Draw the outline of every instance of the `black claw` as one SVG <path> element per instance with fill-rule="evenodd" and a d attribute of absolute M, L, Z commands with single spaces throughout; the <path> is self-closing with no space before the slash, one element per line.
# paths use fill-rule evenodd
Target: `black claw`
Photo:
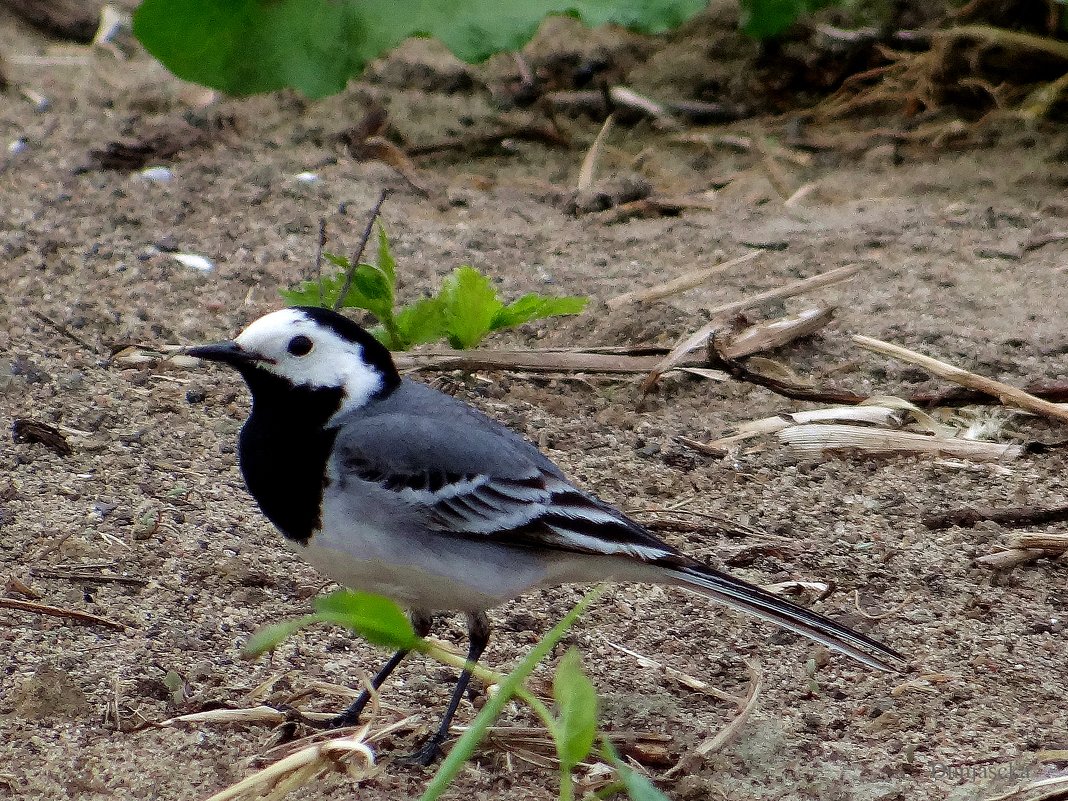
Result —
<path fill-rule="evenodd" d="M 440 740 L 436 737 L 432 737 L 427 739 L 421 747 L 415 752 L 399 757 L 399 761 L 410 764 L 417 764 L 424 767 L 427 767 L 437 760 L 441 754 Z"/>

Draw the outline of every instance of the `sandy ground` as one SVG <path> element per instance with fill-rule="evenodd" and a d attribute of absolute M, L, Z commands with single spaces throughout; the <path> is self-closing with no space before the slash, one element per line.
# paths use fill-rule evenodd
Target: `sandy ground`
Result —
<path fill-rule="evenodd" d="M 864 265 L 856 281 L 757 312 L 767 318 L 822 300 L 840 306 L 834 326 L 776 356 L 799 373 L 881 395 L 939 388 L 923 372 L 858 351 L 847 339 L 854 332 L 885 338 L 1014 383 L 1068 378 L 1068 242 L 1023 246 L 1068 226 L 1064 137 L 1055 131 L 998 131 L 986 150 L 822 151 L 809 165 L 786 165 L 789 180 L 818 186 L 801 204 L 786 208 L 751 154 L 674 143 L 645 124 L 617 129 L 601 162 L 603 175 L 636 168 L 662 193 L 703 190 L 720 176 L 742 171 L 709 210 L 619 224 L 565 214 L 556 200 L 572 186 L 596 124 L 573 120 L 571 150 L 524 143 L 493 157 L 442 156 L 419 163 L 433 191 L 429 201 L 409 190 L 387 167 L 340 158 L 327 137 L 359 117 L 368 95 L 388 103 L 396 126 L 424 141 L 492 118 L 485 94 L 395 88 L 387 75 L 437 59 L 398 57 L 379 69 L 379 80 L 310 106 L 284 96 L 225 102 L 213 110 L 235 118 L 235 131 L 170 163 L 174 179 L 163 185 L 120 171 L 75 172 L 93 149 L 156 119 L 174 120 L 187 110 L 182 88 L 142 55 L 124 64 L 98 53 L 79 66 L 50 66 L 11 56 L 71 54 L 0 16 L 0 44 L 11 78 L 52 98 L 51 110 L 38 113 L 13 89 L 0 96 L 0 133 L 28 145 L 0 172 L 0 416 L 7 431 L 15 417 L 65 427 L 73 454 L 7 439 L 0 450 L 0 579 L 19 578 L 49 604 L 121 621 L 125 632 L 10 609 L 0 613 L 0 792 L 19 798 L 203 798 L 261 767 L 271 732 L 257 725 L 145 727 L 179 713 L 284 700 L 317 681 L 352 685 L 384 655 L 336 630 L 311 630 L 290 640 L 270 659 L 242 662 L 240 646 L 259 625 L 305 612 L 324 580 L 290 554 L 247 496 L 235 466 L 235 435 L 248 407 L 243 384 L 222 370 L 107 366 L 103 357 L 126 342 L 154 346 L 222 339 L 279 303 L 277 292 L 311 269 L 317 218 L 327 216 L 335 250 L 354 247 L 365 210 L 383 185 L 396 189 L 384 212 L 408 297 L 430 289 L 459 262 L 491 274 L 509 298 L 530 291 L 590 295 L 592 311 L 581 318 L 525 327 L 496 344 L 669 344 L 705 323 L 710 307 L 840 265 Z M 669 505 L 752 527 L 749 535 L 727 538 L 720 527 L 664 535 L 681 548 L 762 584 L 795 579 L 833 583 L 828 598 L 804 600 L 909 654 L 906 673 L 882 676 L 680 591 L 617 585 L 571 633 L 602 696 L 604 729 L 662 735 L 666 759 L 645 769 L 672 799 L 739 798 L 980 799 L 1058 771 L 1039 752 L 1068 748 L 1063 618 L 1068 612 L 1065 562 L 1038 561 L 999 575 L 974 563 L 1012 535 L 995 525 L 931 532 L 919 523 L 922 513 L 972 504 L 1053 506 L 1066 503 L 1068 457 L 1057 451 L 992 466 L 908 458 L 800 463 L 773 442 L 724 460 L 689 451 L 675 437 L 706 439 L 746 420 L 805 407 L 750 386 L 671 375 L 642 411 L 635 411 L 638 379 L 486 373 L 475 378 L 427 376 L 538 441 L 578 481 L 641 518 Z M 333 774 L 300 791 L 304 798 L 410 799 L 431 773 L 390 761 L 434 726 L 453 672 L 413 658 L 387 686 L 376 729 L 407 717 L 412 721 L 377 745 L 382 769 L 360 783 Z M 555 795 L 556 772 L 495 746 L 464 772 L 449 797 L 536 799 Z M 494 612 L 497 630 L 485 663 L 506 669 L 579 597 L 579 588 L 534 593 Z M 613 296 L 743 252 L 753 242 L 765 247 L 760 260 L 665 302 L 609 314 L 601 304 Z M 745 694 L 750 659 L 763 677 L 757 708 L 731 744 L 703 757 L 696 749 L 735 717 L 734 705 L 688 687 L 610 646 L 618 643 L 732 694 Z M 1003 439 L 1058 441 L 1065 431 L 1016 416 L 999 435 Z M 201 274 L 171 258 L 173 248 L 211 258 L 215 270 Z M 335 710 L 345 701 L 315 689 L 310 705 Z M 749 123 L 746 129 L 779 138 L 782 127 Z M 505 723 L 533 726 L 532 718 L 513 708 Z M 463 631 L 454 621 L 442 633 L 457 643 Z M 314 185 L 294 180 L 306 169 L 320 176 Z"/>

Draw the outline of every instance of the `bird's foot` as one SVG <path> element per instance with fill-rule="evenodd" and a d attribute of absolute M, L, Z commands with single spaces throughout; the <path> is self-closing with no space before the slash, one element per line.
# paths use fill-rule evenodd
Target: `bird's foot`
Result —
<path fill-rule="evenodd" d="M 401 762 L 409 764 L 416 764 L 425 767 L 430 766 L 441 754 L 441 738 L 436 736 L 432 736 L 425 741 L 415 752 L 404 755 L 398 758 Z"/>

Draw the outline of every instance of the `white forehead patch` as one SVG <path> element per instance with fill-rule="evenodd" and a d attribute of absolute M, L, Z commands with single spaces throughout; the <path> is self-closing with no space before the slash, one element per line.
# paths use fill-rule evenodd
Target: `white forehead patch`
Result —
<path fill-rule="evenodd" d="M 361 406 L 383 387 L 383 379 L 379 372 L 364 361 L 362 346 L 338 335 L 334 330 L 321 326 L 298 309 L 283 309 L 264 316 L 250 324 L 234 340 L 248 353 L 263 357 L 259 367 L 286 379 L 295 385 L 313 388 L 343 388 L 346 396 L 338 413 Z M 312 343 L 312 350 L 300 357 L 289 352 L 289 343 L 297 336 L 307 337 Z"/>

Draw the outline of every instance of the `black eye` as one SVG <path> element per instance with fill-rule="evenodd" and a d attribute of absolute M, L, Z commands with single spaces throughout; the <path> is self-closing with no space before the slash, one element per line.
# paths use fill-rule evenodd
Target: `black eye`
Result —
<path fill-rule="evenodd" d="M 311 339 L 303 335 L 299 335 L 292 338 L 287 345 L 287 349 L 290 354 L 300 357 L 308 354 L 313 348 L 313 343 Z"/>

